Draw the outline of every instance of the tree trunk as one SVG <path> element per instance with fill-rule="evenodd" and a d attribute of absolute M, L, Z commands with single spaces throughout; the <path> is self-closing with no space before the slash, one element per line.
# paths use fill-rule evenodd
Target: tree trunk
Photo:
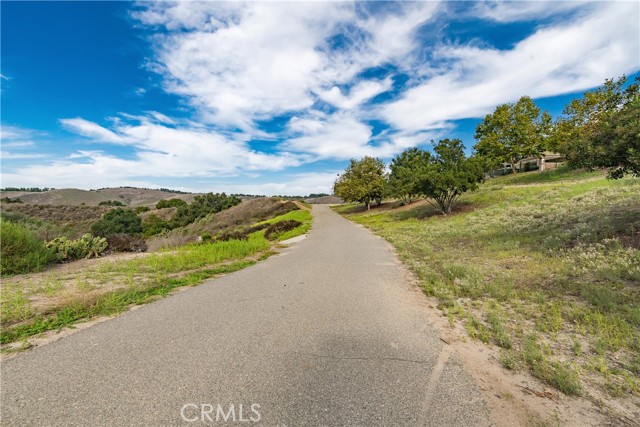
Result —
<path fill-rule="evenodd" d="M 367 201 L 366 204 L 367 211 L 371 210 L 370 209 L 370 205 L 371 205 L 370 201 Z"/>
<path fill-rule="evenodd" d="M 511 170 L 512 175 L 513 174 L 517 173 L 516 172 L 515 167 L 515 162 L 510 162 L 512 172 Z"/>

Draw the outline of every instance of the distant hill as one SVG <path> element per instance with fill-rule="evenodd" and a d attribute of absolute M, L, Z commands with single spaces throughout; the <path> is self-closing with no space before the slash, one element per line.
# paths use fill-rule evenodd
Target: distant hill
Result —
<path fill-rule="evenodd" d="M 312 204 L 342 204 L 343 200 L 340 198 L 336 196 L 330 195 L 318 197 L 313 198 L 309 198 L 305 199 L 306 202 Z"/>
<path fill-rule="evenodd" d="M 23 203 L 30 204 L 53 205 L 79 205 L 84 204 L 88 206 L 96 206 L 101 202 L 113 200 L 118 201 L 130 207 L 147 206 L 154 206 L 158 201 L 173 198 L 178 198 L 190 203 L 199 194 L 180 194 L 173 192 L 160 190 L 135 188 L 125 187 L 127 188 L 108 188 L 97 190 L 63 189 L 59 189 L 41 192 L 22 192 L 16 191 L 6 192 L 2 192 L 2 197 L 19 198 Z"/>

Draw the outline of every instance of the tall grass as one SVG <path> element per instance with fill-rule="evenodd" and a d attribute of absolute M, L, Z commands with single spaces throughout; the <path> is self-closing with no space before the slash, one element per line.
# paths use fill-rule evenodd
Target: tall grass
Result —
<path fill-rule="evenodd" d="M 220 242 L 201 244 L 191 244 L 172 250 L 155 253 L 145 257 L 117 263 L 105 263 L 100 267 L 99 272 L 104 273 L 112 273 L 133 271 L 137 273 L 174 273 L 192 270 L 200 268 L 223 261 L 241 259 L 266 250 L 270 247 L 269 242 L 260 235 L 254 233 L 246 240 L 232 240 Z"/>
<path fill-rule="evenodd" d="M 55 262 L 55 254 L 53 250 L 44 247 L 44 242 L 36 237 L 36 235 L 24 225 L 14 223 L 6 220 L 0 219 L 0 271 L 3 276 L 8 275 L 39 271 L 49 264 Z"/>

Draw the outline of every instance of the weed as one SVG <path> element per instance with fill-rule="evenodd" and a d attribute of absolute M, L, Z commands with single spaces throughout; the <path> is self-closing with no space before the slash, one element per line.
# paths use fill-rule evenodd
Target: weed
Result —
<path fill-rule="evenodd" d="M 500 361 L 501 365 L 507 369 L 512 370 L 517 370 L 521 364 L 521 360 L 519 356 L 515 352 L 508 350 L 501 352 L 500 357 Z"/>

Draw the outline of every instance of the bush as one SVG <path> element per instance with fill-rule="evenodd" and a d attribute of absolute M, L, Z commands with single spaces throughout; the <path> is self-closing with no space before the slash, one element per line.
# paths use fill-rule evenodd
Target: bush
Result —
<path fill-rule="evenodd" d="M 142 224 L 144 236 L 149 237 L 153 235 L 159 234 L 167 230 L 171 230 L 171 225 L 166 221 L 160 218 L 154 214 L 150 214 L 144 221 Z"/>
<path fill-rule="evenodd" d="M 2 254 L 0 258 L 0 273 L 3 275 L 24 273 L 42 270 L 46 265 L 55 261 L 55 255 L 53 251 L 45 247 L 42 241 L 36 238 L 33 232 L 24 226 L 4 220 L 0 220 L 0 250 Z"/>
<path fill-rule="evenodd" d="M 172 219 L 172 228 L 184 226 L 193 222 L 210 214 L 217 213 L 241 203 L 241 199 L 234 196 L 228 196 L 224 193 L 217 194 L 207 193 L 207 194 L 195 197 L 194 201 L 189 205 L 184 204 L 178 207 L 176 213 Z"/>
<path fill-rule="evenodd" d="M 216 236 L 216 241 L 242 240 L 247 240 L 248 236 L 244 230 L 225 230 Z"/>
<path fill-rule="evenodd" d="M 253 226 L 240 229 L 231 229 L 225 230 L 220 233 L 216 236 L 216 241 L 242 240 L 246 240 L 250 234 L 267 228 L 271 225 L 268 223 L 262 223 Z"/>
<path fill-rule="evenodd" d="M 23 203 L 23 201 L 19 198 L 15 198 L 13 199 L 8 197 L 4 197 L 0 199 L 0 202 L 7 203 Z"/>
<path fill-rule="evenodd" d="M 127 209 L 117 208 L 106 213 L 103 218 L 92 225 L 91 230 L 94 235 L 105 237 L 119 233 L 132 234 L 140 234 L 143 230 L 140 217 L 132 211 Z"/>
<path fill-rule="evenodd" d="M 108 201 L 103 201 L 98 204 L 100 206 L 111 206 L 120 207 L 125 206 L 125 204 L 119 201 L 110 200 Z"/>
<path fill-rule="evenodd" d="M 171 198 L 173 199 L 168 199 L 159 201 L 156 205 L 156 209 L 160 209 L 164 208 L 186 206 L 187 204 L 184 200 L 176 198 Z"/>
<path fill-rule="evenodd" d="M 119 233 L 108 236 L 106 239 L 108 245 L 108 249 L 113 252 L 146 252 L 147 246 L 143 237 L 139 235 L 131 235 L 123 233 Z"/>
<path fill-rule="evenodd" d="M 265 238 L 270 240 L 274 240 L 278 238 L 278 236 L 286 232 L 294 229 L 303 224 L 299 221 L 293 220 L 284 220 L 272 224 L 267 227 L 265 231 Z"/>
<path fill-rule="evenodd" d="M 67 261 L 85 258 L 99 257 L 107 249 L 107 242 L 105 238 L 95 237 L 89 234 L 85 234 L 80 239 L 74 240 L 70 240 L 63 236 L 52 240 L 46 243 L 45 247 L 53 250 L 58 261 Z"/>
<path fill-rule="evenodd" d="M 135 213 L 138 214 L 150 211 L 150 208 L 147 206 L 139 206 L 135 208 Z"/>

